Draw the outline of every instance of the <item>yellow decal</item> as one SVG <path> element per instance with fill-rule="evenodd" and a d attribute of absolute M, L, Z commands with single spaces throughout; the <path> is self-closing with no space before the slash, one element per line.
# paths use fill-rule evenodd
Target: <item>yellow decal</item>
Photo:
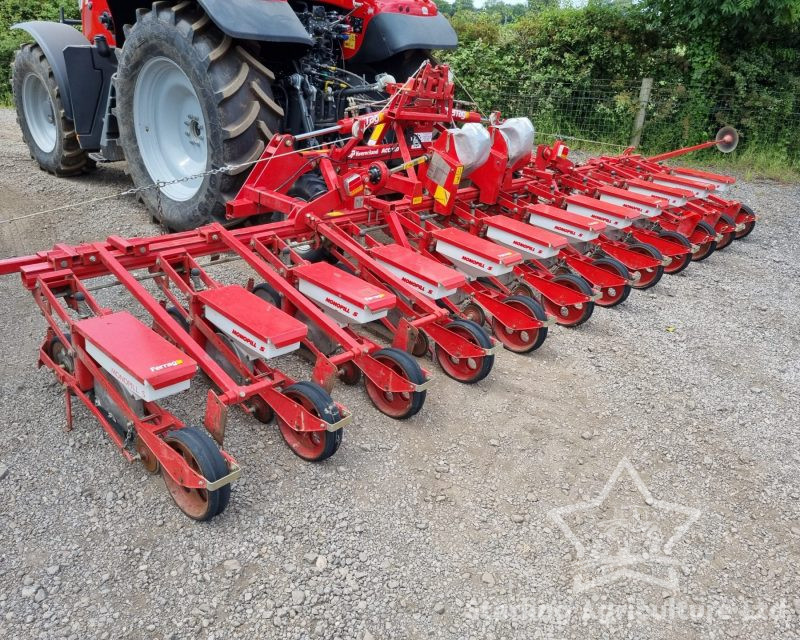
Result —
<path fill-rule="evenodd" d="M 381 123 L 375 126 L 373 131 L 368 142 L 368 146 L 374 146 L 377 142 L 381 135 L 385 127 L 385 124 Z"/>
<path fill-rule="evenodd" d="M 434 195 L 434 198 L 439 204 L 446 205 L 448 204 L 450 197 L 450 193 L 445 189 L 439 185 L 437 185 Z"/>
<path fill-rule="evenodd" d="M 412 198 L 412 204 L 415 205 L 419 204 L 422 202 L 423 198 L 422 196 L 416 196 Z"/>
<path fill-rule="evenodd" d="M 455 174 L 454 181 L 453 180 L 454 185 L 458 185 L 460 182 L 462 176 L 463 170 L 463 165 L 459 165 L 456 170 Z"/>
<path fill-rule="evenodd" d="M 328 213 L 326 217 L 339 217 L 345 215 L 345 213 L 341 211 L 332 211 Z"/>
<path fill-rule="evenodd" d="M 355 49 L 356 47 L 356 35 L 352 33 L 350 34 L 349 34 L 347 39 L 344 43 L 344 47 L 350 49 Z"/>

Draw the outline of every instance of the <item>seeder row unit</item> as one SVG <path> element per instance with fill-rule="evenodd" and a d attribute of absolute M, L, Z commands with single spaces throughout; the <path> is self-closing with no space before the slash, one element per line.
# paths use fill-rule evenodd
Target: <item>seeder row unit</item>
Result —
<path fill-rule="evenodd" d="M 447 376 L 470 385 L 490 375 L 498 347 L 524 355 L 540 348 L 554 323 L 573 328 L 589 320 L 596 306 L 613 307 L 623 303 L 633 289 L 646 289 L 751 233 L 756 220 L 750 208 L 722 196 L 734 181 L 726 176 L 665 165 L 663 161 L 700 148 L 734 149 L 736 132 L 725 128 L 714 141 L 648 159 L 632 151 L 573 164 L 563 143 L 534 148 L 534 128 L 527 118 L 500 119 L 457 108 L 448 68 L 425 63 L 406 83 L 387 86 L 389 96 L 381 109 L 341 120 L 336 126 L 301 136 L 275 135 L 227 211 L 227 220 L 189 231 L 146 238 L 110 237 L 104 242 L 67 246 L 0 262 L 0 274 L 19 273 L 48 323 L 38 358 L 64 385 L 68 428 L 72 428 L 72 398 L 82 401 L 126 457 L 161 475 L 180 510 L 201 521 L 224 511 L 240 467 L 222 448 L 230 409 L 234 406 L 264 423 L 275 422 L 289 448 L 303 460 L 318 462 L 335 455 L 352 415 L 331 397 L 336 383 L 360 383 L 377 410 L 394 419 L 408 419 L 422 410 L 433 376 L 419 361 L 430 357 Z M 161 405 L 164 398 L 187 392 L 199 368 L 209 383 L 203 426 L 188 426 Z M 115 310 L 101 305 L 98 292 L 113 286 L 126 290 L 127 302 Z M 295 380 L 280 364 L 294 355 L 309 363 L 307 380 Z"/>

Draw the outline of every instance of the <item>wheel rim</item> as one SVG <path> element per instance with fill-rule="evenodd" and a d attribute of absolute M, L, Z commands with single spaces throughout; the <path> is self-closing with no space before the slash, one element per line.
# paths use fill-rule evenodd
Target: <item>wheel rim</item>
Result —
<path fill-rule="evenodd" d="M 74 361 L 67 348 L 62 344 L 60 340 L 56 340 L 51 347 L 51 357 L 54 362 L 70 374 L 74 373 Z"/>
<path fill-rule="evenodd" d="M 470 381 L 478 374 L 481 369 L 483 362 L 483 357 L 475 358 L 456 358 L 437 346 L 437 352 L 438 360 L 440 365 L 450 377 L 460 381 Z M 474 344 L 480 346 L 471 332 L 462 327 L 456 326 L 448 326 L 447 329 Z"/>
<path fill-rule="evenodd" d="M 208 156 L 208 143 L 206 122 L 200 102 L 188 76 L 172 61 L 161 56 L 148 61 L 142 68 L 138 76 L 134 92 L 133 113 L 136 138 L 142 160 L 153 182 L 167 182 L 179 179 L 187 179 L 181 182 L 162 186 L 161 193 L 176 201 L 186 201 L 193 197 L 199 190 L 203 182 L 203 177 L 187 178 L 206 171 Z"/>
<path fill-rule="evenodd" d="M 485 325 L 486 317 L 481 307 L 474 303 L 469 303 L 463 308 L 462 313 L 463 317 L 479 325 Z"/>
<path fill-rule="evenodd" d="M 181 510 L 192 518 L 201 519 L 207 514 L 209 507 L 209 493 L 206 489 L 188 488 L 183 486 L 174 481 L 168 473 L 164 472 L 163 477 L 166 485 L 175 502 Z M 197 461 L 187 446 L 182 442 L 175 440 L 170 440 L 166 443 L 175 450 L 186 462 L 189 467 L 201 476 L 204 476 Z"/>
<path fill-rule="evenodd" d="M 732 243 L 735 235 L 735 224 L 730 218 L 725 216 L 720 218 L 715 228 L 718 234 L 722 234 L 722 238 L 717 243 L 716 250 L 722 250 Z M 726 232 L 723 231 L 723 227 L 734 227 L 734 228 Z"/>
<path fill-rule="evenodd" d="M 613 306 L 619 302 L 624 296 L 626 292 L 626 286 L 624 285 L 620 287 L 608 287 L 601 290 L 602 297 L 596 303 L 602 306 Z M 606 270 L 615 275 L 620 275 L 617 271 L 610 268 Z"/>
<path fill-rule="evenodd" d="M 137 435 L 135 441 L 135 448 L 140 457 L 140 460 L 146 472 L 152 474 L 156 474 L 160 469 L 160 465 L 158 459 L 153 454 L 141 438 L 141 437 Z"/>
<path fill-rule="evenodd" d="M 657 267 L 638 270 L 634 270 L 631 274 L 636 281 L 633 288 L 642 289 L 648 288 L 656 279 L 660 278 L 661 274 L 663 271 Z M 635 247 L 630 247 L 630 250 L 652 258 L 653 256 L 648 252 L 646 250 Z M 640 275 L 637 280 L 636 274 Z"/>
<path fill-rule="evenodd" d="M 381 412 L 391 417 L 403 416 L 409 411 L 413 402 L 413 394 L 405 392 L 401 393 L 396 393 L 385 391 L 377 386 L 367 377 L 365 377 L 365 387 L 368 395 L 372 401 Z M 374 356 L 376 360 L 393 371 L 397 374 L 407 379 L 407 375 L 400 365 L 390 358 L 379 356 Z"/>
<path fill-rule="evenodd" d="M 570 326 L 579 323 L 587 312 L 588 305 L 583 303 L 578 303 L 571 306 L 563 306 L 555 303 L 544 296 L 542 301 L 549 315 L 555 316 L 557 323 L 564 326 Z M 556 280 L 557 283 L 577 291 L 583 293 L 573 282 Z"/>
<path fill-rule="evenodd" d="M 296 454 L 303 458 L 313 460 L 319 458 L 325 450 L 327 432 L 317 431 L 309 431 L 301 432 L 293 429 L 283 421 L 279 419 L 279 425 L 282 435 L 288 446 L 294 450 Z M 313 403 L 307 398 L 300 394 L 287 394 L 287 396 L 299 404 L 310 413 L 319 418 L 319 414 Z"/>
<path fill-rule="evenodd" d="M 429 348 L 429 341 L 425 333 L 421 331 L 417 334 L 417 338 L 412 349 L 412 355 L 419 358 L 423 357 L 428 354 Z"/>
<path fill-rule="evenodd" d="M 701 260 L 708 256 L 714 250 L 716 243 L 713 236 L 708 234 L 707 231 L 700 227 L 696 227 L 690 238 L 691 243 L 699 246 L 698 252 L 692 255 L 692 260 L 697 261 Z"/>
<path fill-rule="evenodd" d="M 676 274 L 684 270 L 691 261 L 692 257 L 690 249 L 691 245 L 689 239 L 677 232 L 667 231 L 663 231 L 658 235 L 662 239 L 679 244 L 686 249 L 686 253 L 669 256 L 671 259 L 668 265 L 663 266 L 664 273 L 669 274 Z"/>
<path fill-rule="evenodd" d="M 251 400 L 251 407 L 253 411 L 253 416 L 260 422 L 265 424 L 271 422 L 274 418 L 274 412 L 267 402 L 260 396 L 254 396 Z"/>
<path fill-rule="evenodd" d="M 519 283 L 512 287 L 510 293 L 515 296 L 518 295 L 524 296 L 532 298 L 536 298 L 532 289 L 526 285 L 521 283 Z"/>
<path fill-rule="evenodd" d="M 745 226 L 742 230 L 735 232 L 735 239 L 740 239 L 745 237 L 751 233 L 757 221 L 753 218 L 752 214 L 742 209 L 737 215 L 735 220 L 737 224 L 744 223 Z"/>
<path fill-rule="evenodd" d="M 342 363 L 339 367 L 338 372 L 339 377 L 344 384 L 352 386 L 358 383 L 361 377 L 361 371 L 353 360 Z"/>
<path fill-rule="evenodd" d="M 503 325 L 495 318 L 492 322 L 492 327 L 494 335 L 505 347 L 514 352 L 519 352 L 523 353 L 529 351 L 533 344 L 537 341 L 540 329 L 529 329 L 516 331 Z M 527 306 L 520 302 L 511 300 L 505 302 L 506 305 L 531 317 L 535 317 Z"/>
<path fill-rule="evenodd" d="M 688 253 L 676 256 L 671 256 L 672 260 L 669 265 L 664 266 L 664 272 L 668 274 L 674 274 L 682 271 L 691 260 L 692 253 Z"/>
<path fill-rule="evenodd" d="M 28 128 L 35 143 L 40 150 L 46 153 L 50 153 L 56 148 L 58 130 L 55 119 L 55 109 L 50 95 L 40 77 L 31 72 L 24 80 L 22 95 L 23 109 Z"/>

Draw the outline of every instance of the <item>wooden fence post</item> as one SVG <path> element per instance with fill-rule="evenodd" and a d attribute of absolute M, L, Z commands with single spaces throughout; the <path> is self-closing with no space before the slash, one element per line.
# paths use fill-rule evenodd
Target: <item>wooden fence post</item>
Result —
<path fill-rule="evenodd" d="M 644 78 L 641 85 L 639 97 L 639 107 L 634 122 L 630 143 L 630 147 L 638 147 L 640 143 L 646 116 L 646 111 L 650 98 L 653 85 L 653 78 Z"/>

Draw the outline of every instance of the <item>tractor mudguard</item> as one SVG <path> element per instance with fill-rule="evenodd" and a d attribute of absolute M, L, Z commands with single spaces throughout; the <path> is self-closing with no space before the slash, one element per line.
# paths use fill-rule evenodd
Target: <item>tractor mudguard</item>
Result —
<path fill-rule="evenodd" d="M 116 49 L 108 47 L 103 49 L 86 43 L 81 47 L 71 46 L 65 48 L 63 55 L 67 65 L 67 73 L 72 96 L 73 120 L 81 148 L 92 151 L 100 149 L 107 111 L 112 78 L 117 69 Z"/>
<path fill-rule="evenodd" d="M 367 63 L 383 60 L 395 54 L 412 49 L 430 50 L 437 49 L 455 49 L 458 44 L 457 35 L 447 19 L 441 14 L 430 16 L 408 15 L 397 13 L 379 13 L 368 22 L 363 42 L 357 54 L 353 57 L 353 61 Z"/>
<path fill-rule="evenodd" d="M 251 0 L 198 0 L 201 6 L 218 28 L 231 37 L 240 39 L 299 44 L 311 46 L 314 42 L 302 24 L 289 3 L 283 0 L 270 0 L 255 2 Z"/>
<path fill-rule="evenodd" d="M 58 86 L 66 117 L 74 121 L 70 87 L 67 72 L 67 67 L 63 52 L 67 46 L 84 46 L 89 43 L 80 32 L 71 26 L 55 22 L 39 21 L 14 24 L 12 29 L 19 29 L 28 32 L 41 48 L 53 71 L 54 78 Z"/>

